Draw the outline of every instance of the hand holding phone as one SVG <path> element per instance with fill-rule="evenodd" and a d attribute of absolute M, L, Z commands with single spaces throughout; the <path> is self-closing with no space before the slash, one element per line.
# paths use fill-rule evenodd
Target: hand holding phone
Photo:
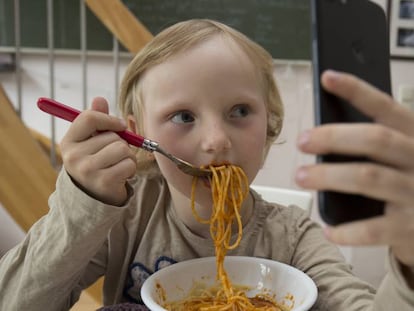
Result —
<path fill-rule="evenodd" d="M 323 71 L 330 69 L 351 73 L 355 75 L 387 93 L 391 94 L 388 35 L 386 19 L 384 12 L 379 6 L 368 0 L 311 0 L 312 24 L 312 58 L 314 74 L 315 114 L 315 122 L 317 126 L 328 123 L 372 122 L 372 120 L 357 110 L 344 100 L 325 91 L 321 86 L 320 77 Z M 319 202 L 319 209 L 322 219 L 329 224 L 334 225 L 375 216 L 383 213 L 384 203 L 368 197 L 329 191 L 320 191 L 318 196 Z M 363 157 L 352 157 L 338 154 L 318 155 L 318 162 L 363 162 L 369 160 Z"/>

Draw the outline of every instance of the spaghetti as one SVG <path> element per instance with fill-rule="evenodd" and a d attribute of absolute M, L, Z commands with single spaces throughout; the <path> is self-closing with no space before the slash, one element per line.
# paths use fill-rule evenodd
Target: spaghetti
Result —
<path fill-rule="evenodd" d="M 224 259 L 227 251 L 236 248 L 240 243 L 242 236 L 242 222 L 240 212 L 241 207 L 249 191 L 249 186 L 247 177 L 244 172 L 240 167 L 232 165 L 225 165 L 221 166 L 209 166 L 213 176 L 209 178 L 212 193 L 213 203 L 212 211 L 210 219 L 203 219 L 197 213 L 195 207 L 195 190 L 198 182 L 198 178 L 194 177 L 192 185 L 191 202 L 191 208 L 196 219 L 201 223 L 210 224 L 210 234 L 214 243 L 216 259 L 217 279 L 219 286 L 198 290 L 189 294 L 189 297 L 181 301 L 169 303 L 163 306 L 168 310 L 175 311 L 211 311 L 232 310 L 236 311 L 241 310 L 251 311 L 255 310 L 272 311 L 287 311 L 291 309 L 291 306 L 279 305 L 271 296 L 266 294 L 258 295 L 252 298 L 247 297 L 245 293 L 247 288 L 239 286 L 235 286 L 231 283 L 227 274 L 224 268 Z M 234 223 L 238 231 L 237 236 L 233 242 L 231 240 Z"/>

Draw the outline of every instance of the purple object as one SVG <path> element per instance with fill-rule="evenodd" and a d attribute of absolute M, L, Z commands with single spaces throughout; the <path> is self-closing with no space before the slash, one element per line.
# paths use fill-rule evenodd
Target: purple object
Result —
<path fill-rule="evenodd" d="M 103 307 L 98 309 L 97 311 L 150 311 L 146 306 L 132 303 L 122 303 L 120 304 L 119 304 L 108 306 Z"/>

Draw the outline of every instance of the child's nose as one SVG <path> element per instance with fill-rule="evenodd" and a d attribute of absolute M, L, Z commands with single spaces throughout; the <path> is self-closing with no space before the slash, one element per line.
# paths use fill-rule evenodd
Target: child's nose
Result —
<path fill-rule="evenodd" d="M 216 125 L 207 128 L 204 132 L 202 137 L 203 143 L 202 145 L 204 150 L 211 153 L 215 153 L 222 152 L 231 148 L 232 145 L 230 137 L 224 126 L 218 124 L 214 124 Z"/>

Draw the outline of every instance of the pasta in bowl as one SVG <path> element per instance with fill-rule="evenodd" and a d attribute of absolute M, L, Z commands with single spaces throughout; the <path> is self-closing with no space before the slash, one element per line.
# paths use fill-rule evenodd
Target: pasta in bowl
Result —
<path fill-rule="evenodd" d="M 224 266 L 235 291 L 239 291 L 238 296 L 246 297 L 255 307 L 251 310 L 309 311 L 317 297 L 317 289 L 313 281 L 305 273 L 291 266 L 275 261 L 261 258 L 237 256 L 227 256 L 224 260 Z M 217 293 L 220 289 L 220 285 L 217 281 L 216 274 L 216 257 L 207 257 L 205 258 L 193 259 L 175 264 L 160 270 L 155 273 L 146 280 L 141 290 L 141 295 L 144 303 L 151 311 L 178 310 L 197 310 L 201 308 L 196 304 L 208 307 L 204 310 L 221 310 L 213 306 L 217 301 Z M 250 309 L 241 307 L 240 310 L 248 310 Z"/>

